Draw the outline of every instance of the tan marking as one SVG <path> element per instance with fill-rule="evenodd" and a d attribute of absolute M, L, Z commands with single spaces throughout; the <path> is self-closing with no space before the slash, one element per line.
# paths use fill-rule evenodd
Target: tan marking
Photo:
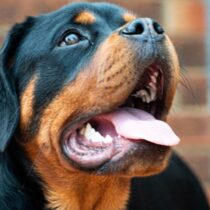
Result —
<path fill-rule="evenodd" d="M 136 19 L 138 17 L 136 15 L 129 13 L 124 13 L 123 16 L 124 21 L 127 23 L 132 21 Z"/>
<path fill-rule="evenodd" d="M 25 89 L 22 95 L 21 94 L 20 105 L 20 125 L 22 129 L 26 127 L 32 116 L 33 112 L 33 106 L 34 92 L 36 81 L 36 77 L 33 77 Z"/>
<path fill-rule="evenodd" d="M 121 178 L 113 176 L 111 177 L 100 176 L 82 175 L 77 174 L 73 176 L 68 180 L 72 183 L 71 187 L 72 188 L 67 188 L 64 193 L 63 187 L 56 187 L 55 191 L 47 190 L 47 197 L 50 204 L 47 206 L 51 209 L 62 210 L 91 210 L 95 209 L 100 210 L 123 210 L 127 202 L 129 193 L 130 180 L 127 178 Z M 79 183 L 80 186 L 73 184 L 74 183 Z"/>
<path fill-rule="evenodd" d="M 81 24 L 89 25 L 94 23 L 96 18 L 91 12 L 88 11 L 84 11 L 82 12 L 75 17 L 75 22 Z"/>

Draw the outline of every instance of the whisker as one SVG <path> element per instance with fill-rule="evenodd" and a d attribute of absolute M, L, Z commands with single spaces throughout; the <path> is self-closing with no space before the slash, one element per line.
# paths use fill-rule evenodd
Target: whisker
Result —
<path fill-rule="evenodd" d="M 187 78 L 185 73 L 187 70 L 185 68 L 181 67 L 181 69 L 185 70 L 185 72 L 181 71 L 180 70 L 180 75 L 179 84 L 186 89 L 192 98 L 195 104 L 200 107 L 201 105 L 198 101 L 193 89 L 191 83 L 192 85 L 192 81 L 189 80 L 189 78 Z M 172 75 L 169 77 L 173 78 L 178 79 L 176 78 Z"/>
<path fill-rule="evenodd" d="M 192 85 L 192 81 L 189 80 L 189 78 L 187 78 L 185 73 L 187 71 L 184 67 L 181 67 L 181 70 L 182 68 L 185 72 L 182 72 L 184 71 L 180 71 L 180 74 L 181 78 L 180 83 L 188 92 L 191 96 L 194 102 L 197 106 L 201 106 L 199 102 L 198 101 L 193 89 L 191 83 Z"/>

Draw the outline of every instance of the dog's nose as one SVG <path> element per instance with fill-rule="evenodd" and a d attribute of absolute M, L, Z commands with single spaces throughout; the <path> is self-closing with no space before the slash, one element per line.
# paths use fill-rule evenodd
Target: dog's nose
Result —
<path fill-rule="evenodd" d="M 136 19 L 129 24 L 123 29 L 121 30 L 121 34 L 125 36 L 133 36 L 135 35 L 144 39 L 145 40 L 151 39 L 160 40 L 164 38 L 165 34 L 165 33 L 162 27 L 156 22 L 152 19 L 148 18 L 138 18 L 140 19 Z"/>

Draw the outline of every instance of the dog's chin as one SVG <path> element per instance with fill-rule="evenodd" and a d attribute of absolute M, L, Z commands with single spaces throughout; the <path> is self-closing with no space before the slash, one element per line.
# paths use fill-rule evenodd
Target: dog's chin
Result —
<path fill-rule="evenodd" d="M 86 139 L 76 131 L 69 136 L 69 139 L 66 139 L 63 145 L 63 152 L 69 163 L 75 167 L 83 171 L 103 175 L 110 175 L 112 174 L 124 176 L 146 176 L 158 173 L 162 171 L 167 165 L 168 159 L 170 155 L 170 147 L 166 146 L 157 145 L 143 140 L 137 142 L 127 139 L 121 137 L 117 137 L 111 142 L 102 143 L 94 142 Z"/>

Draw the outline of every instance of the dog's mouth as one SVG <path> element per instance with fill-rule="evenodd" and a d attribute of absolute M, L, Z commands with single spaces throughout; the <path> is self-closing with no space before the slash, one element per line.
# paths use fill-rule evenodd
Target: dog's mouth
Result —
<path fill-rule="evenodd" d="M 112 162 L 117 161 L 133 150 L 133 148 L 140 147 L 145 142 L 152 145 L 158 145 L 164 147 L 168 147 L 173 146 L 179 143 L 179 139 L 172 130 L 168 124 L 160 120 L 161 113 L 164 113 L 164 108 L 159 105 L 164 103 L 164 98 L 165 78 L 162 71 L 157 64 L 154 64 L 145 70 L 138 84 L 124 103 L 119 107 L 113 110 L 108 113 L 104 113 L 94 116 L 90 119 L 86 120 L 68 128 L 65 133 L 63 139 L 63 151 L 66 157 L 72 161 L 78 166 L 83 168 L 90 169 L 98 168 L 108 162 Z"/>

